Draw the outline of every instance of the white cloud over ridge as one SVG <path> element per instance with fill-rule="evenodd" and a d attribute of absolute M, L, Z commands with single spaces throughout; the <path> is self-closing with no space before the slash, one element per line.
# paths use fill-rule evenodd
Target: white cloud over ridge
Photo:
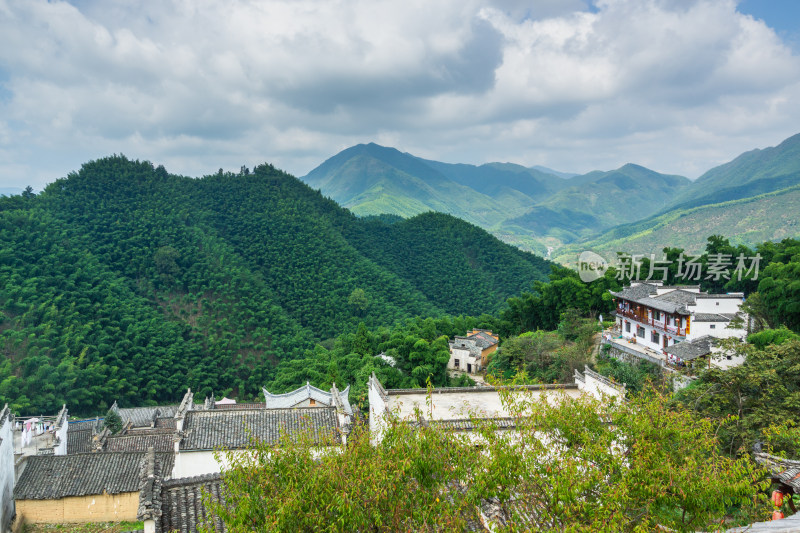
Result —
<path fill-rule="evenodd" d="M 498 160 L 576 171 L 613 168 L 630 161 L 661 171 L 693 176 L 746 150 L 776 143 L 796 132 L 800 117 L 800 60 L 765 23 L 739 13 L 733 0 L 600 0 L 590 6 L 581 0 L 343 1 L 228 1 L 214 0 L 116 1 L 0 0 L 0 184 L 40 187 L 90 159 L 117 152 L 165 165 L 170 171 L 194 176 L 268 161 L 300 176 L 341 148 L 370 140 L 438 160 L 479 163 Z"/>

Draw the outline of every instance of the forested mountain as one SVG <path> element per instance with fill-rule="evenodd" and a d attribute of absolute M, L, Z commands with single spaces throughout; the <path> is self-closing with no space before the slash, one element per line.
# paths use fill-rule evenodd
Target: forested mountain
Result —
<path fill-rule="evenodd" d="M 398 150 L 370 143 L 351 147 L 330 158 L 303 178 L 304 181 L 358 215 L 394 214 L 407 217 L 428 211 L 448 213 L 487 229 L 509 215 L 505 211 L 521 214 L 537 195 L 548 195 L 562 186 L 563 181 L 555 176 L 513 165 L 454 165 L 424 160 Z"/>
<path fill-rule="evenodd" d="M 267 164 L 235 174 L 221 172 L 197 180 L 168 174 L 164 168 L 116 156 L 84 164 L 81 170 L 51 184 L 39 195 L 27 194 L 0 199 L 0 402 L 8 401 L 20 412 L 54 411 L 65 401 L 73 413 L 93 412 L 115 399 L 126 405 L 173 401 L 187 385 L 201 395 L 225 389 L 241 398 L 256 394 L 282 363 L 300 356 L 317 342 L 356 330 L 360 321 L 373 329 L 412 317 L 497 311 L 507 298 L 548 277 L 549 265 L 543 260 L 502 243 L 472 225 L 444 214 L 429 214 L 400 221 L 358 218 L 294 178 Z"/>
<path fill-rule="evenodd" d="M 561 243 L 568 243 L 580 237 L 595 234 L 601 230 L 629 222 L 640 220 L 656 213 L 669 204 L 676 194 L 691 183 L 688 179 L 681 176 L 661 174 L 635 164 L 627 164 L 620 168 L 607 172 L 595 172 L 572 178 L 566 183 L 577 183 L 560 191 L 535 206 L 523 216 L 508 220 L 503 225 L 504 229 L 519 228 L 542 238 L 550 237 Z M 629 208 L 620 209 L 623 205 Z"/>
<path fill-rule="evenodd" d="M 529 168 L 511 163 L 490 163 L 482 165 L 452 164 L 418 158 L 410 154 L 371 143 L 348 148 L 326 161 L 302 179 L 360 216 L 391 214 L 407 217 L 426 211 L 446 212 L 480 226 L 507 242 L 545 254 L 548 246 L 555 247 L 620 223 L 642 219 L 658 212 L 670 203 L 676 193 L 689 184 L 687 178 L 660 174 L 639 166 L 630 164 L 609 172 L 597 171 L 578 176 L 540 167 Z M 620 214 L 618 207 L 624 201 L 636 202 L 638 207 Z"/>
<path fill-rule="evenodd" d="M 762 240 L 798 235 L 791 220 L 782 229 L 779 223 L 797 207 L 787 203 L 788 210 L 770 218 L 767 212 L 754 206 L 763 205 L 762 195 L 781 191 L 779 203 L 793 198 L 790 188 L 800 184 L 800 137 L 800 133 L 771 148 L 746 152 L 730 162 L 710 170 L 693 182 L 681 176 L 661 174 L 635 164 L 627 164 L 613 171 L 595 171 L 582 175 L 566 174 L 543 167 L 525 167 L 509 163 L 491 163 L 479 166 L 431 161 L 373 144 L 355 146 L 335 155 L 303 179 L 360 216 L 388 213 L 406 217 L 428 210 L 447 212 L 481 226 L 505 242 L 545 255 L 553 251 L 553 257 L 561 258 L 577 249 L 569 243 L 588 241 L 593 245 L 616 241 L 622 243 L 635 234 L 638 243 L 631 243 L 632 250 L 650 246 L 659 238 L 657 228 L 670 228 L 671 222 L 693 213 L 690 219 L 706 230 L 728 236 L 735 242 L 753 244 Z M 736 222 L 726 215 L 706 220 L 702 214 L 726 212 L 731 201 L 754 199 L 753 211 Z M 703 248 L 703 238 L 693 241 L 695 232 L 674 226 L 676 244 L 690 249 Z M 706 212 L 691 210 L 702 206 L 715 207 Z M 666 229 L 662 238 L 668 239 L 674 230 Z"/>
<path fill-rule="evenodd" d="M 730 162 L 714 168 L 705 173 L 674 198 L 670 208 L 687 208 L 751 197 L 783 189 L 800 184 L 800 133 L 783 141 L 779 146 L 762 149 L 756 149 L 742 154 Z"/>
<path fill-rule="evenodd" d="M 705 237 L 710 234 L 725 235 L 732 243 L 750 246 L 766 241 L 797 237 L 800 233 L 800 185 L 769 193 L 742 199 L 690 208 L 680 208 L 636 222 L 615 227 L 597 236 L 571 244 L 559 250 L 553 259 L 568 265 L 573 265 L 582 250 L 592 250 L 611 260 L 618 251 L 630 254 L 660 254 L 664 247 L 680 247 L 691 253 L 699 253 L 704 247 Z"/>

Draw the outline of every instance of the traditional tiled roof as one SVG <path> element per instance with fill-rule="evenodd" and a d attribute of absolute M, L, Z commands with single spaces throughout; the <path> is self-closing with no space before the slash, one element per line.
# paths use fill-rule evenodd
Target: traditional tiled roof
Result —
<path fill-rule="evenodd" d="M 115 402 L 111 409 L 115 409 L 122 419 L 123 423 L 132 422 L 134 427 L 151 426 L 157 418 L 173 417 L 177 409 L 177 405 L 158 406 L 148 407 L 124 408 L 118 408 Z"/>
<path fill-rule="evenodd" d="M 92 419 L 83 420 L 75 421 L 69 421 L 68 431 L 72 431 L 90 429 L 99 429 L 102 425 L 102 418 L 96 418 Z"/>
<path fill-rule="evenodd" d="M 495 428 L 500 429 L 514 429 L 516 426 L 516 419 L 508 417 L 498 417 L 494 418 L 481 418 L 463 419 L 421 420 L 409 422 L 409 425 L 417 427 L 422 426 L 426 426 L 435 427 L 449 432 L 472 431 L 486 425 L 490 425 Z"/>
<path fill-rule="evenodd" d="M 653 298 L 662 301 L 670 302 L 681 306 L 692 305 L 696 304 L 696 299 L 699 293 L 691 292 L 678 289 L 663 294 Z"/>
<path fill-rule="evenodd" d="M 635 301 L 657 294 L 657 286 L 652 284 L 640 283 L 641 284 L 632 285 L 624 288 L 622 291 L 616 292 L 611 291 L 612 295 L 623 299 Z"/>
<path fill-rule="evenodd" d="M 163 428 L 176 429 L 176 421 L 174 417 L 169 417 L 167 418 L 157 418 L 155 422 L 155 428 Z"/>
<path fill-rule="evenodd" d="M 252 409 L 265 408 L 265 405 L 262 401 L 258 403 L 242 403 L 224 404 L 220 404 L 218 403 L 212 408 L 217 409 L 225 409 L 229 410 L 238 409 Z"/>
<path fill-rule="evenodd" d="M 338 399 L 341 403 L 344 412 L 349 415 L 353 414 L 352 408 L 349 402 L 349 394 L 350 388 L 349 384 L 343 391 L 338 391 L 334 386 L 330 392 L 325 391 L 311 385 L 307 381 L 307 384 L 293 391 L 282 394 L 272 394 L 263 387 L 263 392 L 265 399 L 265 406 L 269 409 L 281 409 L 293 407 L 307 400 L 312 399 L 326 406 L 335 406 L 334 391 L 338 392 Z"/>
<path fill-rule="evenodd" d="M 184 429 L 185 434 L 180 443 L 180 450 L 210 450 L 219 447 L 236 449 L 247 447 L 252 437 L 267 444 L 279 444 L 282 435 L 299 435 L 303 432 L 311 432 L 315 442 L 323 443 L 331 439 L 335 442 L 341 442 L 336 408 L 317 407 L 313 408 L 191 411 L 186 414 Z"/>
<path fill-rule="evenodd" d="M 182 531 L 192 532 L 197 531 L 199 524 L 213 525 L 213 531 L 222 532 L 226 530 L 225 525 L 218 520 L 211 521 L 208 510 L 204 504 L 203 497 L 204 493 L 209 495 L 215 501 L 224 501 L 220 473 L 201 476 L 165 481 L 161 484 L 160 499 L 160 507 L 161 515 L 156 521 L 156 533 L 164 533 L 174 531 Z"/>
<path fill-rule="evenodd" d="M 11 412 L 9 408 L 7 403 L 6 403 L 3 408 L 0 412 L 0 428 L 8 419 L 9 421 L 12 417 Z"/>
<path fill-rule="evenodd" d="M 499 341 L 489 334 L 489 332 L 484 331 L 480 331 L 476 333 L 468 336 L 467 338 L 475 341 L 475 343 L 480 349 L 485 349 L 494 345 L 498 344 Z"/>
<path fill-rule="evenodd" d="M 94 433 L 93 429 L 85 429 L 73 430 L 71 426 L 69 426 L 67 436 L 67 454 L 70 455 L 82 453 L 88 453 L 92 451 L 92 445 Z"/>
<path fill-rule="evenodd" d="M 693 340 L 672 345 L 664 349 L 666 353 L 676 356 L 685 361 L 692 360 L 710 354 L 711 350 L 717 339 L 712 336 L 706 335 Z"/>
<path fill-rule="evenodd" d="M 156 452 L 172 452 L 174 449 L 173 433 L 159 433 L 150 434 L 116 435 L 107 437 L 104 444 L 102 452 L 121 452 L 146 451 L 150 448 L 154 448 Z"/>
<path fill-rule="evenodd" d="M 732 319 L 730 314 L 706 313 L 696 313 L 693 317 L 694 322 L 728 322 Z"/>
<path fill-rule="evenodd" d="M 744 298 L 744 293 L 738 292 L 733 293 L 719 294 L 700 293 L 696 295 L 698 299 L 738 299 L 740 300 Z"/>
<path fill-rule="evenodd" d="M 477 344 L 476 340 L 468 337 L 456 336 L 453 341 L 449 341 L 450 349 L 456 348 L 461 350 L 466 349 L 469 351 L 471 356 L 476 357 L 480 357 L 482 350 Z"/>
<path fill-rule="evenodd" d="M 759 463 L 766 466 L 772 473 L 773 479 L 781 483 L 791 486 L 796 494 L 800 494 L 800 460 L 789 460 L 765 453 L 761 452 L 755 454 L 755 460 Z"/>
<path fill-rule="evenodd" d="M 18 500 L 32 499 L 39 500 L 59 499 L 71 496 L 82 496 L 107 493 L 114 494 L 140 491 L 140 465 L 146 453 L 118 452 L 120 453 L 96 453 L 56 456 L 32 456 L 27 459 L 26 466 L 21 475 L 14 490 L 14 498 Z M 171 471 L 174 460 L 173 454 L 156 454 L 165 471 Z"/>

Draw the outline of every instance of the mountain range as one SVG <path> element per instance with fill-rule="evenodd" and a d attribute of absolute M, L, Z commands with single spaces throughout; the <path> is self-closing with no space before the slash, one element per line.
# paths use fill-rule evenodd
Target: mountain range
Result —
<path fill-rule="evenodd" d="M 482 165 L 454 164 L 428 160 L 372 143 L 353 146 L 329 159 L 301 179 L 358 215 L 392 214 L 407 217 L 426 211 L 445 212 L 481 226 L 505 242 L 562 260 L 582 245 L 619 246 L 650 247 L 656 244 L 681 245 L 694 249 L 703 248 L 705 237 L 696 242 L 699 233 L 721 233 L 736 242 L 751 244 L 758 241 L 797 235 L 800 230 L 793 221 L 764 212 L 756 207 L 771 202 L 787 203 L 791 214 L 792 187 L 800 184 L 800 137 L 799 133 L 775 147 L 747 152 L 730 162 L 711 169 L 694 181 L 681 176 L 664 174 L 630 163 L 612 171 L 595 171 L 580 175 L 559 172 L 541 166 L 527 167 L 511 163 L 490 163 Z M 738 224 L 732 224 L 729 215 L 746 205 L 750 216 L 737 219 Z M 676 220 L 699 224 L 697 233 L 677 229 Z"/>

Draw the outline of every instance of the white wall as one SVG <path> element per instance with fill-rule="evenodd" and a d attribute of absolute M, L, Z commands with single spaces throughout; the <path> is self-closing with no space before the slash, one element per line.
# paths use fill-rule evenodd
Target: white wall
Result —
<path fill-rule="evenodd" d="M 14 515 L 14 505 L 13 492 L 15 480 L 14 461 L 14 452 L 13 419 L 7 405 L 0 412 L 0 419 L 5 419 L 1 427 L 0 425 L 0 530 L 4 533 L 8 530 L 12 516 Z"/>
<path fill-rule="evenodd" d="M 696 313 L 737 313 L 742 302 L 742 298 L 697 298 L 695 306 L 693 310 Z"/>
<path fill-rule="evenodd" d="M 382 440 L 382 436 L 385 428 L 385 418 L 387 415 L 388 405 L 388 401 L 385 401 L 378 388 L 380 385 L 374 375 L 369 378 L 368 388 L 369 414 L 369 419 L 371 442 L 374 444 Z"/>
<path fill-rule="evenodd" d="M 691 327 L 690 334 L 687 338 L 688 341 L 706 335 L 710 335 L 719 338 L 733 338 L 731 337 L 743 338 L 747 335 L 745 329 L 733 329 L 727 328 L 728 322 L 692 322 Z"/>
<path fill-rule="evenodd" d="M 451 347 L 450 352 L 450 358 L 448 364 L 448 369 L 453 370 L 457 369 L 466 373 L 468 364 L 472 365 L 472 374 L 479 370 L 481 361 L 480 356 L 474 357 L 468 348 L 455 347 Z M 459 365 L 456 369 L 455 363 L 455 359 L 459 359 Z"/>
<path fill-rule="evenodd" d="M 67 455 L 68 419 L 68 412 L 66 406 L 63 406 L 57 421 L 57 425 L 54 429 L 55 435 L 55 442 L 57 443 L 54 447 L 54 455 Z"/>
<path fill-rule="evenodd" d="M 174 479 L 201 475 L 220 472 L 222 467 L 227 465 L 224 454 L 220 456 L 221 461 L 218 462 L 214 456 L 214 451 L 182 451 L 176 454 L 172 476 Z"/>

